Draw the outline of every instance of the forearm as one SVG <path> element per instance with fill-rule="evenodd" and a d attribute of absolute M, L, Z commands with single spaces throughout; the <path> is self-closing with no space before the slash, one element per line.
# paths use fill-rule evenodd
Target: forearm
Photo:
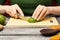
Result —
<path fill-rule="evenodd" d="M 4 14 L 5 13 L 4 6 L 1 6 L 0 4 L 0 14 Z"/>
<path fill-rule="evenodd" d="M 47 7 L 50 8 L 52 10 L 51 13 L 51 14 L 60 15 L 60 6 L 57 6 L 53 7 Z"/>

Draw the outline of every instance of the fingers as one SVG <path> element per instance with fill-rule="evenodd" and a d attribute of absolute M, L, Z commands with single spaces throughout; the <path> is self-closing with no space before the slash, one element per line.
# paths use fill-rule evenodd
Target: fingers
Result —
<path fill-rule="evenodd" d="M 49 14 L 49 10 L 47 10 L 43 17 L 42 16 L 40 20 L 42 20 Z"/>
<path fill-rule="evenodd" d="M 4 8 L 5 12 L 11 16 L 11 17 L 18 18 L 18 14 L 17 13 L 20 13 L 20 16 L 24 16 L 23 12 L 22 11 L 20 7 L 19 9 L 19 7 L 16 3 L 15 5 L 9 6 L 4 6 Z M 17 12 L 17 11 L 18 11 L 19 12 Z"/>
<path fill-rule="evenodd" d="M 47 16 L 50 12 L 48 8 L 44 6 L 41 6 L 41 5 L 37 7 L 32 16 L 32 18 L 36 19 L 37 21 L 42 20 L 46 17 L 46 14 Z"/>
<path fill-rule="evenodd" d="M 15 18 L 18 18 L 17 12 L 15 8 L 13 8 L 13 6 L 11 10 Z"/>
<path fill-rule="evenodd" d="M 13 5 L 16 9 L 18 12 L 18 14 L 19 12 L 21 16 L 25 16 L 24 15 L 20 7 L 16 4 L 14 5 Z"/>
<path fill-rule="evenodd" d="M 42 16 L 43 18 L 47 11 L 47 8 L 45 7 L 42 12 L 41 11 L 39 18 L 38 16 L 37 20 L 41 20 L 42 18 Z"/>
<path fill-rule="evenodd" d="M 40 5 L 38 5 L 34 12 L 32 16 L 34 18 L 37 12 L 37 11 L 40 7 Z"/>
<path fill-rule="evenodd" d="M 13 16 L 10 10 L 6 9 L 5 8 L 6 13 L 10 15 L 11 16 Z"/>
<path fill-rule="evenodd" d="M 41 13 L 43 9 L 43 7 L 40 7 L 35 14 L 34 19 L 37 19 Z"/>
<path fill-rule="evenodd" d="M 6 13 L 10 15 L 11 17 L 18 18 L 16 9 L 14 9 L 14 8 L 10 6 L 9 8 L 8 6 L 8 10 L 6 7 Z"/>

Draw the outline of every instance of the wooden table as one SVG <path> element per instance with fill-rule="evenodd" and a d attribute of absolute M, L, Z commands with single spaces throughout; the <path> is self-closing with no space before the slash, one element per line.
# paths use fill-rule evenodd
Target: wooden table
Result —
<path fill-rule="evenodd" d="M 40 30 L 44 28 L 19 28 L 11 29 L 7 29 L 5 28 L 4 30 L 0 32 L 0 40 L 49 40 L 50 37 L 45 37 L 41 35 Z M 57 19 L 60 24 L 60 17 L 57 18 Z"/>

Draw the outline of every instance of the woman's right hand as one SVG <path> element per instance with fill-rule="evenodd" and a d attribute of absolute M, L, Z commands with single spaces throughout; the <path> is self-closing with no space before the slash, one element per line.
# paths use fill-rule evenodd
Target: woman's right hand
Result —
<path fill-rule="evenodd" d="M 24 16 L 23 12 L 20 7 L 16 4 L 14 5 L 9 6 L 5 5 L 3 8 L 7 14 L 9 14 L 11 17 L 18 18 L 18 14 L 19 12 L 20 16 Z"/>

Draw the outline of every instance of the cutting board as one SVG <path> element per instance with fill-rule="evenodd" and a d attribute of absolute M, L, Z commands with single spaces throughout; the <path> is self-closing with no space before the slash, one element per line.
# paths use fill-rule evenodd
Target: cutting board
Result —
<path fill-rule="evenodd" d="M 59 24 L 56 19 L 55 17 L 46 17 L 45 19 L 39 22 L 34 23 L 30 23 L 26 21 L 19 19 L 10 18 L 10 19 L 6 25 L 7 28 L 11 28 L 22 27 L 49 27 L 53 25 L 59 25 Z M 28 16 L 27 18 L 29 18 Z"/>

